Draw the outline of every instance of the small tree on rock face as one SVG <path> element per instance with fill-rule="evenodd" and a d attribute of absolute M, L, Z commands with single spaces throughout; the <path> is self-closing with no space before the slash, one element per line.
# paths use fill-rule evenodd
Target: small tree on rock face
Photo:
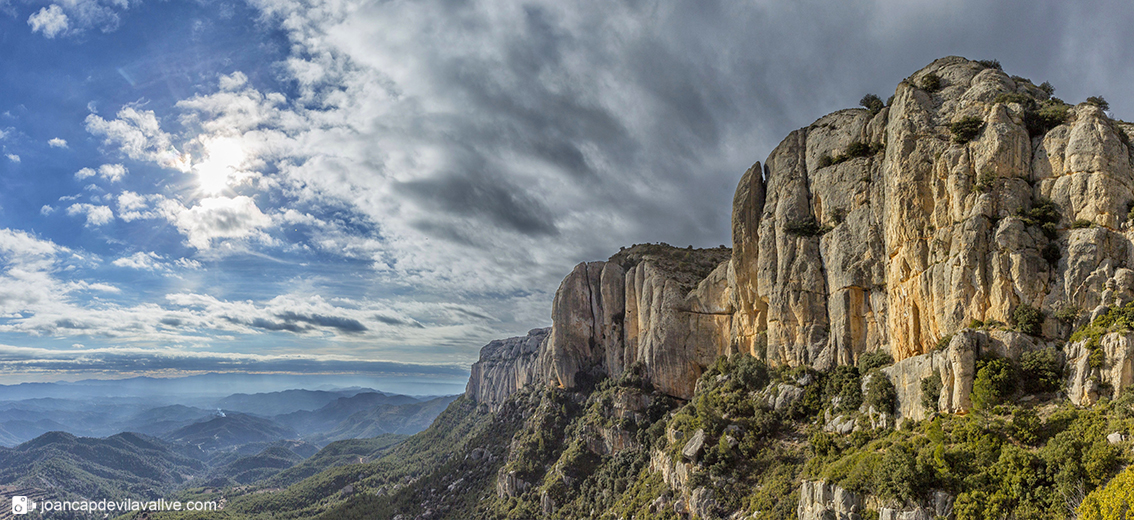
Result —
<path fill-rule="evenodd" d="M 973 385 L 971 399 L 975 410 L 985 410 L 1002 403 L 1014 390 L 1015 376 L 1011 362 L 1005 359 L 998 359 L 987 360 L 977 372 Z"/>
<path fill-rule="evenodd" d="M 1109 104 L 1103 97 L 1099 96 L 1091 96 L 1086 99 L 1087 103 L 1094 105 L 1105 111 L 1109 111 Z"/>
<path fill-rule="evenodd" d="M 1043 312 L 1027 304 L 1020 304 L 1014 311 L 1012 317 L 1012 325 L 1021 332 L 1029 335 L 1036 336 L 1040 335 L 1042 329 L 1043 317 Z"/>
<path fill-rule="evenodd" d="M 873 94 L 866 94 L 860 101 L 861 106 L 869 110 L 872 114 L 876 114 L 881 111 L 884 106 L 883 101 L 877 96 Z"/>
<path fill-rule="evenodd" d="M 920 84 L 921 88 L 928 92 L 932 93 L 938 91 L 942 85 L 940 76 L 934 73 L 930 73 L 922 77 Z"/>
<path fill-rule="evenodd" d="M 984 125 L 983 119 L 977 116 L 967 116 L 955 122 L 950 125 L 950 130 L 953 135 L 953 141 L 959 144 L 964 144 L 970 142 L 978 136 Z"/>
<path fill-rule="evenodd" d="M 938 410 L 943 384 L 939 373 L 935 372 L 930 376 L 922 379 L 921 384 L 922 398 L 921 402 L 926 409 L 935 413 Z"/>

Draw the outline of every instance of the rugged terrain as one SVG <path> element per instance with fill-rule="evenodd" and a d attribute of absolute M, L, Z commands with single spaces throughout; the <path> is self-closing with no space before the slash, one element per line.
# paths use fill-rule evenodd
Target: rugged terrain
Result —
<path fill-rule="evenodd" d="M 1112 518 L 1129 506 L 1134 412 L 1134 210 L 1133 125 L 1111 118 L 1101 97 L 1073 106 L 1053 96 L 1054 88 L 1005 73 L 997 62 L 941 58 L 901 82 L 888 102 L 864 96 L 862 108 L 838 111 L 794 132 L 741 177 L 732 206 L 732 248 L 697 250 L 650 243 L 625 249 L 604 262 L 580 263 L 563 281 L 554 298 L 550 328 L 488 344 L 473 367 L 468 389 L 430 428 L 375 461 L 337 467 L 282 488 L 260 487 L 211 491 L 229 502 L 223 515 L 233 518 L 867 518 Z"/>

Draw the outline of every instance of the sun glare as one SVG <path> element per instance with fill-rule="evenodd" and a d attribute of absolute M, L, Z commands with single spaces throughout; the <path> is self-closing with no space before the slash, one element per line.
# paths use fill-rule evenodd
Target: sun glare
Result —
<path fill-rule="evenodd" d="M 230 180 L 239 172 L 239 168 L 246 158 L 246 154 L 236 140 L 228 138 L 217 138 L 204 142 L 205 160 L 194 166 L 194 170 L 197 174 L 201 190 L 207 194 L 218 194 L 228 186 Z"/>

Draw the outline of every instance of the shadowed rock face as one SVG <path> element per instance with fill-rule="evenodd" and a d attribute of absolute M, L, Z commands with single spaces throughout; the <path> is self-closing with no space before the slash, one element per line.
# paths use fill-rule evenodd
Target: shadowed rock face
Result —
<path fill-rule="evenodd" d="M 532 329 L 527 336 L 492 341 L 481 350 L 479 361 L 472 366 L 469 382 L 465 394 L 479 402 L 487 404 L 494 409 L 503 402 L 508 396 L 527 385 L 546 382 L 540 359 L 541 347 L 551 332 L 550 328 Z"/>
<path fill-rule="evenodd" d="M 1014 310 L 1025 303 L 1044 312 L 1040 338 L 1026 342 L 1038 347 L 1065 336 L 1070 326 L 1053 317 L 1057 310 L 1076 307 L 1085 313 L 1134 300 L 1134 228 L 1126 215 L 1134 198 L 1134 158 L 1123 134 L 1134 135 L 1134 125 L 1112 121 L 1096 106 L 1085 104 L 1066 108 L 1065 122 L 1029 133 L 1029 98 L 1041 107 L 1049 96 L 1029 82 L 959 57 L 939 59 L 900 83 L 889 106 L 874 114 L 863 108 L 838 111 L 788 135 L 765 160 L 742 174 L 733 202 L 731 256 L 705 270 L 682 268 L 674 255 L 685 250 L 621 253 L 609 261 L 578 265 L 564 281 L 555 297 L 551 332 L 539 348 L 538 362 L 521 361 L 528 379 L 573 388 L 579 373 L 616 376 L 636 362 L 657 389 L 687 399 L 699 374 L 717 356 L 743 350 L 774 364 L 823 368 L 855 363 L 862 354 L 883 349 L 899 361 L 929 353 L 940 339 L 966 328 L 971 321 L 1011 323 Z M 910 366 L 905 379 L 955 364 L 942 355 Z M 978 130 L 968 142 L 959 142 L 950 126 L 968 117 L 978 122 Z M 920 87 L 931 74 L 940 78 L 940 90 L 930 92 Z M 964 402 L 953 400 L 942 409 L 965 409 Z M 1052 209 L 1044 218 L 1032 210 Z M 707 249 L 686 252 L 705 257 Z"/>

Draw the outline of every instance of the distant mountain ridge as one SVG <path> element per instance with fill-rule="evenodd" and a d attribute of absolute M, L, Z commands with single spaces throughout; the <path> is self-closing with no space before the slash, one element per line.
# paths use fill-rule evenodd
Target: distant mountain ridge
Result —
<path fill-rule="evenodd" d="M 407 396 L 386 394 L 372 389 L 358 389 L 329 391 L 293 389 L 277 392 L 250 394 L 239 393 L 230 395 L 215 402 L 217 408 L 266 416 L 280 415 L 304 410 L 309 411 L 321 408 L 339 399 L 352 397 L 363 393 L 367 393 L 390 397 L 391 401 L 404 400 L 404 402 L 413 402 L 417 400 Z"/>
<path fill-rule="evenodd" d="M 169 442 L 194 446 L 205 452 L 229 449 L 244 444 L 259 442 L 269 442 L 285 439 L 298 439 L 300 435 L 294 430 L 268 419 L 240 413 L 229 413 L 205 421 L 194 423 L 161 435 L 161 438 Z"/>

